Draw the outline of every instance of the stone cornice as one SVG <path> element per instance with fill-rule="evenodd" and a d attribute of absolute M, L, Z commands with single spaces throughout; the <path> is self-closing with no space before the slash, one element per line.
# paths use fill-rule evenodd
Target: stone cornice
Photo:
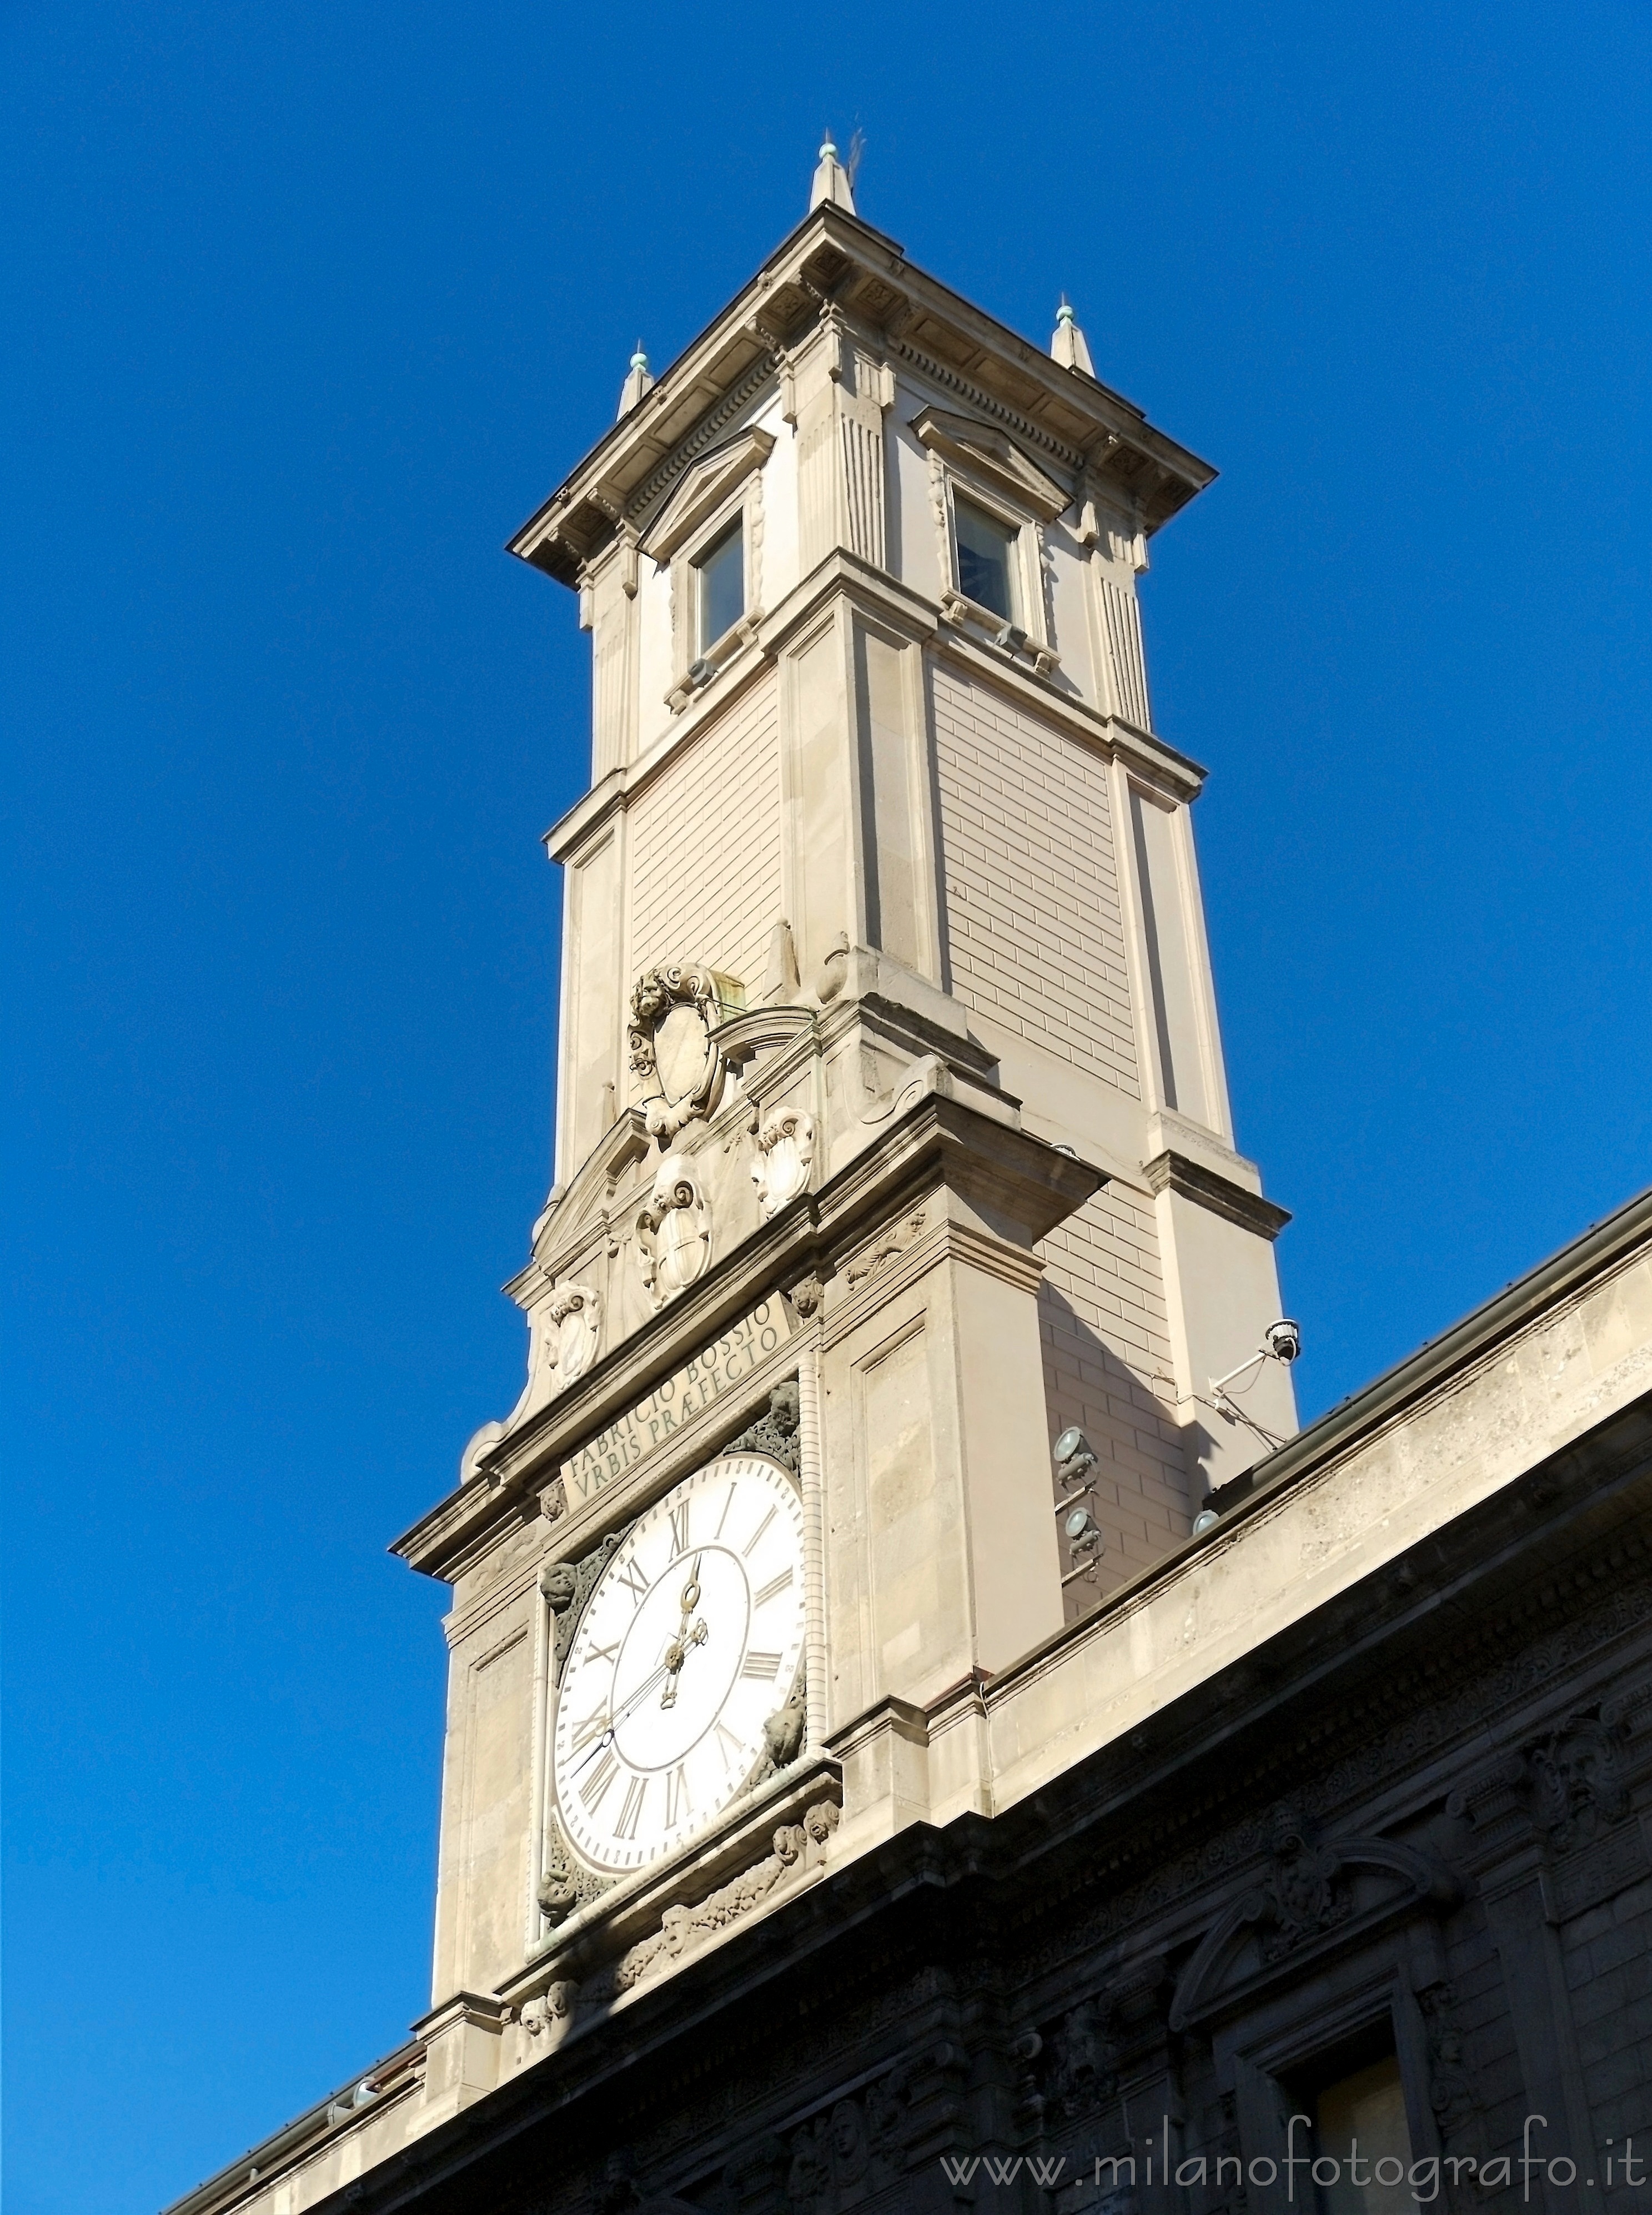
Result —
<path fill-rule="evenodd" d="M 1143 1163 L 1143 1171 L 1149 1190 L 1156 1196 L 1166 1188 L 1180 1194 L 1239 1226 L 1272 1242 L 1292 1218 L 1290 1212 L 1182 1153 L 1168 1149 Z"/>
<path fill-rule="evenodd" d="M 1440 1388 L 1443 1381 L 1484 1361 L 1538 1317 L 1652 1249 L 1652 1188 L 1647 1189 L 1370 1385 L 1310 1426 L 1244 1476 L 1212 1496 L 1213 1504 L 1225 1512 L 1238 1503 L 1271 1494 L 1360 1443 Z"/>
<path fill-rule="evenodd" d="M 1213 479 L 1214 469 L 1150 424 L 1141 409 L 1093 377 L 1064 365 L 908 261 L 900 244 L 829 203 L 801 223 L 723 311 L 663 373 L 644 399 L 614 426 L 507 544 L 511 552 L 570 585 L 624 521 L 646 514 L 777 372 L 786 347 L 811 327 L 827 298 L 872 328 L 931 381 L 1004 421 L 1069 469 L 1106 473 L 1151 533 Z"/>
<path fill-rule="evenodd" d="M 525 1493 L 549 1476 L 581 1441 L 597 1433 L 757 1301 L 851 1247 L 900 1206 L 902 1196 L 943 1181 L 996 1201 L 1008 1193 L 1046 1231 L 1082 1204 L 1105 1180 L 1079 1160 L 945 1095 L 930 1091 L 881 1129 L 869 1144 L 817 1193 L 805 1196 L 728 1254 L 647 1328 L 616 1346 L 562 1395 L 481 1457 L 476 1476 L 439 1503 L 393 1543 L 390 1550 L 425 1574 L 449 1578 L 490 1531 L 521 1519 Z"/>

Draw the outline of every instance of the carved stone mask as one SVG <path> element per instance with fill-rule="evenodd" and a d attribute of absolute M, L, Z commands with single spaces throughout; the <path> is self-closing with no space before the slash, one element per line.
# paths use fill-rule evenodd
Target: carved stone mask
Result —
<path fill-rule="evenodd" d="M 840 2166 L 846 2174 L 855 2175 L 864 2163 L 866 2154 L 859 2112 L 854 2102 L 845 2100 L 838 2102 L 832 2111 L 831 2130 L 832 2148 Z"/>
<path fill-rule="evenodd" d="M 553 1611 L 560 1613 L 572 1604 L 577 1586 L 577 1573 L 572 1563 L 560 1562 L 551 1566 L 543 1572 L 540 1580 L 541 1589 Z"/>

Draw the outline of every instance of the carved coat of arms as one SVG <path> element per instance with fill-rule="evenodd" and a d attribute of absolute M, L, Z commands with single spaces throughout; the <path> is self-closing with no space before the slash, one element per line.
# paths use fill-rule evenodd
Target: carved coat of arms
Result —
<path fill-rule="evenodd" d="M 558 1331 L 555 1354 L 556 1390 L 562 1390 L 588 1369 L 597 1353 L 600 1337 L 601 1296 L 593 1288 L 575 1282 L 557 1286 L 549 1304 L 549 1317 Z"/>
<path fill-rule="evenodd" d="M 808 1184 L 814 1149 L 814 1129 L 812 1117 L 800 1109 L 787 1108 L 767 1117 L 756 1133 L 756 1156 L 751 1169 L 761 1214 L 765 1220 L 776 1214 Z"/>
<path fill-rule="evenodd" d="M 647 972 L 633 989 L 629 1033 L 629 1064 L 644 1087 L 646 1127 L 665 1147 L 689 1122 L 714 1114 L 722 1095 L 726 1068 L 712 1037 L 720 1004 L 713 973 L 700 966 L 672 965 Z"/>
<path fill-rule="evenodd" d="M 689 1161 L 680 1156 L 668 1155 L 660 1163 L 649 1198 L 636 1220 L 644 1288 L 657 1310 L 703 1275 L 710 1261 L 711 1238 L 709 1214 Z"/>

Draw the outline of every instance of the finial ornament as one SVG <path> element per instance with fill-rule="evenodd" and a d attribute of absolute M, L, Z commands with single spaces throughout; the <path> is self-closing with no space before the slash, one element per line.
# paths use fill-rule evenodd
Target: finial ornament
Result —
<path fill-rule="evenodd" d="M 1050 343 L 1050 355 L 1060 365 L 1080 371 L 1093 377 L 1095 373 L 1090 351 L 1083 331 L 1077 323 L 1075 311 L 1064 293 L 1057 309 L 1057 325 Z"/>
<path fill-rule="evenodd" d="M 824 203 L 832 204 L 852 214 L 856 212 L 851 172 L 841 163 L 837 147 L 829 129 L 824 132 L 812 183 L 809 206 L 811 211 Z"/>
<path fill-rule="evenodd" d="M 629 364 L 629 372 L 623 384 L 617 416 L 622 418 L 635 408 L 656 381 L 649 371 L 648 358 L 640 338 Z"/>

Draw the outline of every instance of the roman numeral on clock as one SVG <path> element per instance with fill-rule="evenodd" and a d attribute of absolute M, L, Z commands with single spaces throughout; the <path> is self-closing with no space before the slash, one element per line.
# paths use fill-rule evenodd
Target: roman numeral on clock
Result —
<path fill-rule="evenodd" d="M 594 1813 L 618 1771 L 619 1766 L 617 1757 L 610 1750 L 580 1787 L 580 1798 L 588 1811 Z"/>
<path fill-rule="evenodd" d="M 572 1752 L 578 1753 L 607 1730 L 609 1720 L 606 1703 L 603 1702 L 583 1721 L 574 1724 L 572 1742 Z"/>
<path fill-rule="evenodd" d="M 723 1757 L 725 1772 L 731 1772 L 735 1761 L 740 1758 L 743 1751 L 740 1740 L 719 1721 L 714 1727 L 716 1741 Z"/>
<path fill-rule="evenodd" d="M 636 1562 L 633 1560 L 622 1565 L 615 1573 L 617 1584 L 627 1589 L 632 1594 L 634 1608 L 639 1604 L 650 1588 L 649 1581 Z"/>
<path fill-rule="evenodd" d="M 629 1841 L 635 1839 L 648 1783 L 647 1776 L 635 1776 L 629 1779 L 615 1831 L 616 1837 Z"/>
<path fill-rule="evenodd" d="M 685 1768 L 680 1763 L 673 1770 L 667 1772 L 664 1781 L 666 1797 L 665 1824 L 667 1828 L 673 1827 L 685 1819 L 692 1813 Z"/>
<path fill-rule="evenodd" d="M 778 1672 L 782 1659 L 782 1654 L 753 1649 L 746 1655 L 740 1673 L 742 1678 L 772 1683 Z"/>
<path fill-rule="evenodd" d="M 586 1658 L 590 1662 L 605 1661 L 617 1664 L 621 1641 L 617 1641 L 607 1647 L 593 1646 L 588 1649 Z"/>
<path fill-rule="evenodd" d="M 753 1606 L 760 1606 L 791 1585 L 793 1581 L 793 1568 L 789 1566 L 756 1592 L 753 1597 Z"/>
<path fill-rule="evenodd" d="M 744 1555 L 748 1557 L 756 1547 L 774 1519 L 776 1509 L 771 1506 L 742 1550 Z"/>
<path fill-rule="evenodd" d="M 673 1557 L 686 1551 L 689 1546 L 689 1525 L 691 1500 L 686 1499 L 669 1512 L 671 1546 Z"/>

